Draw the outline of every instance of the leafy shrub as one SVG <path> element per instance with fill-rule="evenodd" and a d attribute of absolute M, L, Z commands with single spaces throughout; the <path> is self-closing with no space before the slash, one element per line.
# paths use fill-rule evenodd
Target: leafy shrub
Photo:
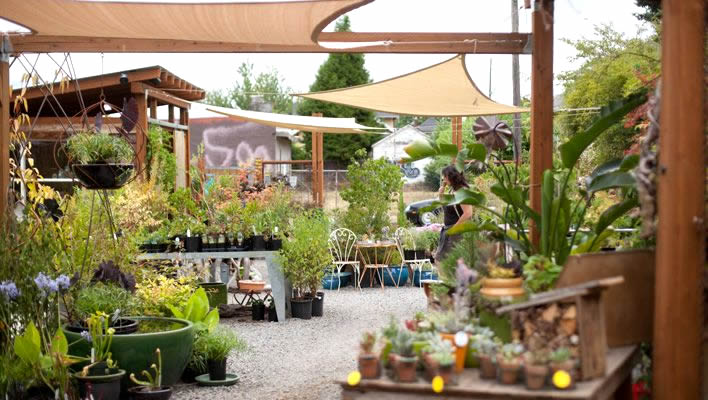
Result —
<path fill-rule="evenodd" d="M 170 306 L 181 309 L 185 306 L 196 287 L 196 278 L 193 276 L 185 276 L 177 278 L 169 278 L 163 275 L 156 274 L 152 277 L 148 276 L 144 277 L 143 280 L 136 285 L 136 298 L 138 302 L 136 308 L 140 315 L 153 316 L 172 316 Z"/>
<path fill-rule="evenodd" d="M 172 133 L 165 130 L 155 125 L 151 125 L 148 131 L 148 146 L 147 153 L 148 165 L 150 165 L 150 179 L 155 181 L 163 190 L 169 193 L 174 190 L 176 181 L 177 169 L 176 157 L 170 145 L 173 139 Z"/>
<path fill-rule="evenodd" d="M 195 349 L 195 353 L 202 355 L 207 360 L 211 360 L 218 361 L 227 358 L 232 351 L 241 351 L 246 348 L 246 344 L 231 328 L 224 326 L 219 326 L 211 332 L 201 335 L 194 343 Z"/>
<path fill-rule="evenodd" d="M 278 256 L 285 275 L 291 282 L 297 297 L 302 297 L 307 289 L 314 294 L 321 283 L 325 268 L 332 261 L 328 246 L 329 228 L 328 220 L 321 212 L 309 211 L 302 214 L 294 219 L 291 234 L 288 239 L 284 241 Z"/>
<path fill-rule="evenodd" d="M 133 157 L 133 149 L 127 141 L 119 137 L 107 133 L 79 132 L 68 138 L 66 145 L 68 154 L 74 160 L 80 163 L 96 163 L 100 162 L 111 163 L 128 163 L 132 161 Z"/>
<path fill-rule="evenodd" d="M 85 287 L 78 292 L 73 305 L 77 318 L 82 321 L 99 311 L 112 316 L 119 310 L 121 315 L 131 315 L 135 304 L 134 299 L 132 294 L 126 290 L 113 284 L 96 283 L 97 284 Z"/>

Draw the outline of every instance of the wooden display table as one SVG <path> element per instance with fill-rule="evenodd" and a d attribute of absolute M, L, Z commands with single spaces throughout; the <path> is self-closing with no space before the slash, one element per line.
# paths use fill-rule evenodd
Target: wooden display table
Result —
<path fill-rule="evenodd" d="M 494 399 L 579 399 L 586 400 L 623 399 L 632 400 L 631 385 L 631 375 L 632 369 L 639 356 L 638 346 L 627 346 L 608 350 L 607 356 L 607 373 L 604 378 L 575 383 L 575 388 L 565 391 L 551 389 L 535 391 L 527 390 L 523 384 L 509 385 L 502 385 L 493 380 L 483 380 L 479 378 L 479 369 L 466 369 L 458 378 L 458 384 L 445 386 L 443 393 L 438 394 L 434 393 L 430 382 L 420 379 L 415 383 L 398 383 L 386 378 L 371 380 L 363 380 L 356 386 L 349 386 L 346 381 L 336 381 L 342 388 L 342 399 L 348 400 L 359 399 L 436 399 L 461 398 L 485 400 Z"/>

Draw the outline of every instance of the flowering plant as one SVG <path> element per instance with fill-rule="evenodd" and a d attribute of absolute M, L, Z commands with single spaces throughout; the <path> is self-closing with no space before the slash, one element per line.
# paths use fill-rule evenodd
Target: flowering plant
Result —
<path fill-rule="evenodd" d="M 91 363 L 83 368 L 80 372 L 81 376 L 88 376 L 91 368 L 102 362 L 106 362 L 107 368 L 115 368 L 116 364 L 112 359 L 110 349 L 115 329 L 109 326 L 109 315 L 99 311 L 92 315 L 87 320 L 89 330 L 81 333 L 82 338 L 92 344 L 91 353 Z"/>

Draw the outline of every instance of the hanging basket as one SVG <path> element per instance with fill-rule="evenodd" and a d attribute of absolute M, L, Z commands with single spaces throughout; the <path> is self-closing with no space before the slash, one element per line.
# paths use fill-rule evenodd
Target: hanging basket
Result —
<path fill-rule="evenodd" d="M 134 166 L 131 164 L 111 164 L 106 163 L 102 164 L 73 164 L 72 169 L 76 177 L 83 186 L 88 189 L 117 189 L 126 184 L 131 177 Z"/>

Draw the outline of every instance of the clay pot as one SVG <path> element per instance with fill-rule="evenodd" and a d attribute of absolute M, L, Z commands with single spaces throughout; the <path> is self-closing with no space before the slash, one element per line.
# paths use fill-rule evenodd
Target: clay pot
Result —
<path fill-rule="evenodd" d="M 461 347 L 456 346 L 455 341 L 455 334 L 447 333 L 440 333 L 441 338 L 451 343 L 455 349 L 455 372 L 459 374 L 463 371 L 465 365 L 465 361 L 467 354 L 467 350 L 469 343 L 465 346 Z"/>
<path fill-rule="evenodd" d="M 484 296 L 490 298 L 495 298 L 510 297 L 515 298 L 522 297 L 525 293 L 525 292 L 522 286 L 523 282 L 522 278 L 504 278 L 500 279 L 484 278 L 480 292 Z"/>
<path fill-rule="evenodd" d="M 480 379 L 495 379 L 497 374 L 496 366 L 491 356 L 485 355 L 479 355 L 480 369 Z"/>
<path fill-rule="evenodd" d="M 542 389 L 545 385 L 546 381 L 549 371 L 549 367 L 545 365 L 525 365 L 525 380 L 527 389 L 532 390 L 537 390 Z"/>
<path fill-rule="evenodd" d="M 399 382 L 415 382 L 417 379 L 416 372 L 417 358 L 416 356 L 410 357 L 406 357 L 398 356 L 394 364 L 395 365 L 396 375 Z"/>
<path fill-rule="evenodd" d="M 455 365 L 453 363 L 446 365 L 439 365 L 437 369 L 437 373 L 443 380 L 446 385 L 455 384 L 455 374 L 454 370 Z"/>
<path fill-rule="evenodd" d="M 571 388 L 578 379 L 578 371 L 576 367 L 576 362 L 573 360 L 568 360 L 563 362 L 557 363 L 559 362 L 552 362 L 549 364 L 550 370 L 550 375 L 552 379 L 554 373 L 561 370 L 568 372 L 571 377 Z"/>
<path fill-rule="evenodd" d="M 503 384 L 507 384 L 509 385 L 514 384 L 518 381 L 519 373 L 521 369 L 521 364 L 517 361 L 509 362 L 501 360 L 503 361 L 498 361 L 498 365 L 499 381 Z"/>
<path fill-rule="evenodd" d="M 363 379 L 375 379 L 379 377 L 380 368 L 379 367 L 379 359 L 375 354 L 371 353 L 361 353 L 358 358 L 358 369 Z"/>

